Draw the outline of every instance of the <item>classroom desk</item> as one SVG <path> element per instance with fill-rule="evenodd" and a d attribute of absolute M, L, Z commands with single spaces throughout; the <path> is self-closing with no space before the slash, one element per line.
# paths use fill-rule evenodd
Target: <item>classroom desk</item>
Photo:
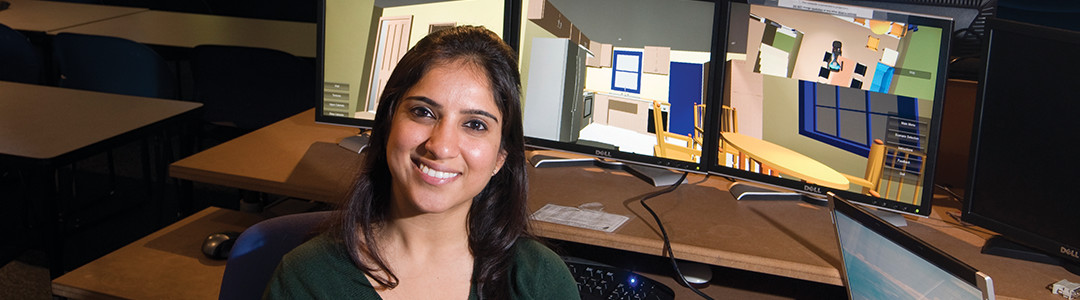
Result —
<path fill-rule="evenodd" d="M 777 170 L 781 173 L 791 175 L 819 185 L 841 190 L 848 190 L 850 183 L 847 178 L 838 172 L 824 164 L 802 154 L 764 140 L 732 132 L 722 132 L 721 136 L 723 142 L 755 160 Z"/>
<path fill-rule="evenodd" d="M 838 250 L 828 211 L 823 207 L 798 202 L 776 201 L 736 201 L 726 190 L 729 181 L 720 178 L 691 174 L 684 185 L 672 192 L 649 200 L 648 204 L 658 213 L 671 237 L 673 250 L 678 258 L 730 269 L 746 270 L 770 278 L 794 278 L 798 281 L 840 286 Z M 351 154 L 330 143 L 353 133 L 356 129 L 314 124 L 314 110 L 309 110 L 242 137 L 176 162 L 169 167 L 172 176 L 184 179 L 268 192 L 281 191 L 298 195 L 303 191 L 324 191 L 313 195 L 324 198 L 314 200 L 336 202 L 329 187 L 349 180 L 297 181 L 298 172 L 320 174 L 351 173 L 347 170 L 331 171 L 353 163 L 338 160 Z M 630 220 L 612 234 L 549 223 L 534 222 L 534 230 L 543 237 L 652 256 L 660 256 L 662 247 L 658 226 L 637 201 L 658 189 L 626 173 L 590 167 L 529 168 L 530 188 L 529 193 L 530 209 L 535 210 L 548 203 L 574 207 L 589 202 L 600 202 L 606 212 L 629 216 Z M 1080 281 L 1062 268 L 980 254 L 979 249 L 986 238 L 978 234 L 983 229 L 956 226 L 944 213 L 948 208 L 936 208 L 931 218 L 909 218 L 906 230 L 989 274 L 994 280 L 1001 298 L 1056 299 L 1044 289 L 1047 284 L 1063 278 Z M 731 290 L 723 286 L 724 278 L 716 278 L 706 293 L 723 295 Z M 665 281 L 676 291 L 687 291 L 670 281 Z"/>
<path fill-rule="evenodd" d="M 62 274 L 62 243 L 65 220 L 64 198 L 59 191 L 57 169 L 124 143 L 144 137 L 184 120 L 192 119 L 193 113 L 202 105 L 198 103 L 130 96 L 0 81 L 0 163 L 2 167 L 28 171 L 30 199 L 41 202 L 49 215 L 56 218 L 55 223 L 50 220 L 47 239 L 50 257 L 50 271 L 54 277 Z"/>
<path fill-rule="evenodd" d="M 202 240 L 211 233 L 227 231 L 239 232 L 266 218 L 260 215 L 212 207 L 203 210 L 125 246 L 53 280 L 52 291 L 54 295 L 74 299 L 217 299 L 226 261 L 209 259 L 201 253 Z"/>
<path fill-rule="evenodd" d="M 42 32 L 52 31 L 93 22 L 132 14 L 149 10 L 145 8 L 127 7 L 76 3 L 53 1 L 25 0 L 7 0 L 12 3 L 9 8 L 0 12 L 0 22 L 14 29 L 23 31 Z"/>
<path fill-rule="evenodd" d="M 257 19 L 175 12 L 149 10 L 82 25 L 49 31 L 49 35 L 64 32 L 112 36 L 152 45 L 191 48 L 204 44 L 256 47 L 280 50 L 301 57 L 314 58 L 316 50 L 316 23 Z"/>

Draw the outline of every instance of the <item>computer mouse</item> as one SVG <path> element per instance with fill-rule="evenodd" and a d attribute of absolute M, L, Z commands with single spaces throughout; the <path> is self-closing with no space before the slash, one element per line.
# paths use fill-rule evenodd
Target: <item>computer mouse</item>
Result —
<path fill-rule="evenodd" d="M 216 233 L 213 233 L 207 236 L 203 242 L 202 249 L 203 254 L 212 259 L 219 260 L 227 259 L 236 240 L 239 235 L 239 232 L 220 232 Z"/>

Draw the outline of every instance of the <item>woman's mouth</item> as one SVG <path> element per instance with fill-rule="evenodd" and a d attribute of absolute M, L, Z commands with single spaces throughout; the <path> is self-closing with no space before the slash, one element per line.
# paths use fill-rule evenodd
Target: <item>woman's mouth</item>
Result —
<path fill-rule="evenodd" d="M 428 176 L 440 179 L 447 179 L 455 177 L 459 175 L 459 173 L 454 173 L 438 171 L 433 169 L 422 163 L 418 163 L 420 171 Z"/>

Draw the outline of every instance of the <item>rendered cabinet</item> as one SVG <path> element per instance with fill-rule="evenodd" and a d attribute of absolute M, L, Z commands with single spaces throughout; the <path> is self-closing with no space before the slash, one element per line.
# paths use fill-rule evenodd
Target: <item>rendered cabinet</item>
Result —
<path fill-rule="evenodd" d="M 577 141 L 580 130 L 589 122 L 591 116 L 586 114 L 584 91 L 585 61 L 586 53 L 584 49 L 567 39 L 557 38 L 535 38 L 532 43 L 530 58 L 531 62 L 528 74 L 527 90 L 524 101 L 524 123 L 525 135 L 563 142 Z"/>
<path fill-rule="evenodd" d="M 530 0 L 529 3 L 528 19 L 558 37 L 568 39 L 572 38 L 572 23 L 548 1 L 544 0 Z"/>
<path fill-rule="evenodd" d="M 645 46 L 642 59 L 642 72 L 655 74 L 668 75 L 670 70 L 670 48 L 668 47 Z"/>

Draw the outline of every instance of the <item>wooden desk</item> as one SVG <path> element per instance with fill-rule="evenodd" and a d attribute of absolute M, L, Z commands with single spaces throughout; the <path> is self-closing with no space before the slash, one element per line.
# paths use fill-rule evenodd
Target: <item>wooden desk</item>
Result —
<path fill-rule="evenodd" d="M 192 48 L 198 45 L 209 44 L 256 47 L 280 50 L 301 57 L 313 58 L 316 54 L 316 24 L 312 23 L 258 19 L 150 10 L 77 26 L 48 31 L 49 35 L 63 32 L 102 35 L 124 38 L 146 44 L 187 48 Z"/>
<path fill-rule="evenodd" d="M 126 142 L 133 141 L 173 124 L 192 117 L 194 111 L 203 105 L 198 103 L 120 95 L 0 81 L 0 162 L 0 166 L 28 172 L 28 190 L 33 194 L 29 197 L 44 206 L 50 216 L 56 217 L 55 224 L 49 224 L 48 235 L 51 274 L 55 277 L 62 273 L 62 243 L 65 220 L 62 201 L 66 198 L 60 194 L 56 169 L 68 165 Z"/>
<path fill-rule="evenodd" d="M 840 190 L 848 190 L 850 183 L 845 176 L 826 165 L 799 153 L 775 144 L 756 138 L 732 132 L 722 132 L 721 137 L 723 142 L 744 154 L 783 173 L 798 177 L 812 183 Z"/>
<path fill-rule="evenodd" d="M 217 299 L 226 260 L 211 260 L 201 253 L 202 240 L 211 233 L 226 231 L 240 232 L 265 218 L 260 215 L 210 207 L 153 233 L 53 280 L 52 289 L 54 295 L 74 299 Z"/>
<path fill-rule="evenodd" d="M 729 182 L 720 178 L 691 174 L 685 184 L 671 193 L 649 200 L 648 204 L 658 213 L 671 237 L 673 250 L 678 258 L 715 265 L 724 269 L 745 270 L 777 280 L 792 278 L 799 282 L 841 285 L 839 274 L 840 259 L 828 211 L 823 207 L 796 202 L 738 202 L 725 190 Z M 313 123 L 314 111 L 306 111 L 258 131 L 174 163 L 170 168 L 172 176 L 185 179 L 269 192 L 310 193 L 318 200 L 337 201 L 328 194 L 338 182 L 332 180 L 300 181 L 295 178 L 299 169 L 324 170 L 316 173 L 349 173 L 338 148 L 317 145 L 334 142 L 356 130 Z M 638 202 L 641 197 L 658 189 L 626 173 L 596 168 L 539 168 L 530 168 L 529 208 L 535 210 L 547 203 L 574 206 L 589 202 L 601 202 L 606 212 L 629 216 L 630 220 L 612 234 L 541 222 L 534 223 L 535 232 L 544 237 L 632 253 L 659 256 L 663 247 L 658 227 Z M 905 229 L 992 276 L 1001 296 L 1031 299 L 1054 299 L 1045 289 L 1046 285 L 1062 278 L 1080 281 L 1061 268 L 979 254 L 978 249 L 986 238 L 962 233 L 969 229 L 960 229 L 939 217 L 947 208 L 935 208 L 935 213 L 929 218 L 909 219 Z M 729 279 L 714 278 L 717 284 L 705 292 L 716 295 L 731 295 L 721 285 Z M 668 280 L 660 280 L 678 291 L 689 292 Z"/>
<path fill-rule="evenodd" d="M 173 163 L 169 167 L 170 176 L 177 178 L 316 201 L 334 203 L 339 201 L 346 184 L 350 182 L 353 174 L 346 167 L 355 165 L 358 155 L 336 145 L 341 139 L 357 134 L 359 129 L 333 125 L 316 124 L 314 120 L 315 110 L 311 109 Z"/>
<path fill-rule="evenodd" d="M 0 11 L 0 22 L 16 30 L 39 32 L 46 32 L 136 13 L 149 10 L 145 8 L 125 7 L 87 4 L 53 1 L 25 0 L 7 0 L 12 3 L 7 10 Z"/>

